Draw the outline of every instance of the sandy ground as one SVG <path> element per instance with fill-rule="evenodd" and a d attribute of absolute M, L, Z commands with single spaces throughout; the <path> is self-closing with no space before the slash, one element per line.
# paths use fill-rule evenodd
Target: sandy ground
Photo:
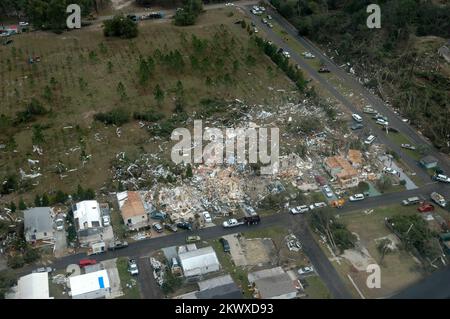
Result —
<path fill-rule="evenodd" d="M 116 10 L 120 10 L 132 4 L 133 2 L 133 0 L 111 0 L 112 7 Z"/>

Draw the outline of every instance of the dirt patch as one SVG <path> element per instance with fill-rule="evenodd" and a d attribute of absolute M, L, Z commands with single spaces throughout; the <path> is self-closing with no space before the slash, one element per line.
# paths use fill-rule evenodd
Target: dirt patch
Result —
<path fill-rule="evenodd" d="M 254 239 L 244 239 L 242 243 L 246 260 L 247 260 L 248 265 L 257 266 L 261 266 L 264 264 L 271 264 L 274 254 L 275 248 L 272 239 L 268 238 L 258 238 Z"/>
<path fill-rule="evenodd" d="M 133 0 L 111 0 L 111 4 L 114 10 L 120 10 L 128 6 L 130 6 L 133 2 Z"/>
<path fill-rule="evenodd" d="M 355 268 L 359 271 L 364 271 L 364 273 L 367 269 L 368 265 L 376 263 L 376 262 L 371 256 L 369 252 L 365 247 L 362 247 L 358 249 L 349 249 L 345 250 L 343 254 L 341 256 L 350 262 L 354 268 Z"/>

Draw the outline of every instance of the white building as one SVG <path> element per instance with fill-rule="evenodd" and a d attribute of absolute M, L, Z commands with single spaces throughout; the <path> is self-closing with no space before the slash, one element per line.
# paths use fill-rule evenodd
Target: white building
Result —
<path fill-rule="evenodd" d="M 19 278 L 18 282 L 16 287 L 12 288 L 13 293 L 8 295 L 7 298 L 16 299 L 54 299 L 49 296 L 49 281 L 47 272 L 40 272 L 38 273 L 32 273 L 23 277 Z"/>
<path fill-rule="evenodd" d="M 200 249 L 190 250 L 179 254 L 180 261 L 183 271 L 185 277 L 194 279 L 199 278 L 208 273 L 220 270 L 220 264 L 217 257 L 215 252 L 212 247 L 206 247 Z"/>
<path fill-rule="evenodd" d="M 78 230 L 83 230 L 91 228 L 96 228 L 101 227 L 101 214 L 100 207 L 98 202 L 94 200 L 86 200 L 76 204 L 76 209 L 74 212 L 74 217 L 75 221 L 78 225 Z"/>
<path fill-rule="evenodd" d="M 82 275 L 74 276 L 69 277 L 69 283 L 71 291 L 71 295 L 73 299 L 95 299 L 104 298 L 110 291 L 110 283 L 108 275 L 107 270 L 101 270 Z"/>

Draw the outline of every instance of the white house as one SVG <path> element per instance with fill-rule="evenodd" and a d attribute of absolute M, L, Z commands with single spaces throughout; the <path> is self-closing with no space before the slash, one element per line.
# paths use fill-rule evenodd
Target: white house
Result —
<path fill-rule="evenodd" d="M 86 200 L 76 204 L 76 209 L 74 212 L 74 217 L 75 221 L 78 225 L 78 230 L 83 230 L 91 228 L 96 228 L 101 227 L 101 214 L 100 207 L 98 202 L 94 200 Z"/>
<path fill-rule="evenodd" d="M 200 249 L 190 250 L 179 254 L 180 261 L 183 271 L 185 277 L 194 279 L 199 278 L 204 275 L 211 272 L 217 271 L 221 268 L 216 254 L 212 247 L 208 246 Z"/>
<path fill-rule="evenodd" d="M 117 198 L 121 212 L 122 217 L 125 225 L 132 230 L 136 230 L 148 226 L 149 220 L 148 215 L 144 207 L 144 205 L 139 193 L 135 191 L 126 191 L 124 192 L 117 193 Z"/>
<path fill-rule="evenodd" d="M 37 273 L 32 273 L 28 275 L 19 278 L 18 282 L 16 287 L 12 288 L 13 293 L 8 295 L 7 298 L 16 299 L 52 299 L 49 294 L 49 281 L 47 272 L 39 272 Z"/>
<path fill-rule="evenodd" d="M 70 286 L 72 299 L 94 299 L 105 298 L 110 291 L 110 283 L 108 275 L 107 270 L 101 270 L 82 275 L 74 276 L 69 276 L 69 284 Z"/>

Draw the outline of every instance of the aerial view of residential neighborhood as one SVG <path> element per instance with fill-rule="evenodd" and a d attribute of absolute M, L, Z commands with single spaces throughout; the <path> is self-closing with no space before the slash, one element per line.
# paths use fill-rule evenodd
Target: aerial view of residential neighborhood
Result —
<path fill-rule="evenodd" d="M 175 312 L 204 314 L 221 309 L 191 309 L 186 300 L 229 299 L 228 304 L 258 302 L 252 313 L 273 313 L 272 299 L 450 299 L 450 1 L 444 0 L 74 0 L 0 0 L 0 299 L 165 299 L 182 306 Z"/>

